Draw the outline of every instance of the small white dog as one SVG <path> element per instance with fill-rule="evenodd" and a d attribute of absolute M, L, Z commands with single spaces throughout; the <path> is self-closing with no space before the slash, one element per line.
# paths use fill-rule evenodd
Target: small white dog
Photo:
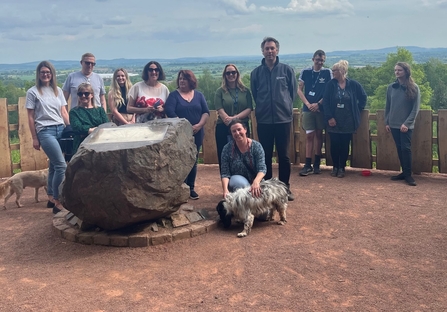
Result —
<path fill-rule="evenodd" d="M 20 202 L 20 198 L 22 194 L 25 187 L 31 187 L 35 188 L 35 198 L 36 204 L 38 201 L 38 192 L 41 187 L 44 187 L 46 190 L 48 175 L 48 169 L 42 169 L 44 170 L 32 171 L 27 171 L 18 173 L 11 177 L 7 180 L 0 184 L 0 198 L 4 196 L 4 209 L 6 209 L 6 204 L 9 198 L 15 193 L 16 195 L 16 203 L 18 207 L 23 207 Z M 5 196 L 8 192 L 10 193 L 6 197 Z"/>
<path fill-rule="evenodd" d="M 286 212 L 288 200 L 288 193 L 287 186 L 276 178 L 260 182 L 261 193 L 261 197 L 253 197 L 249 191 L 251 186 L 236 190 L 235 192 L 229 194 L 224 200 L 220 201 L 216 208 L 223 223 L 225 228 L 230 227 L 232 218 L 242 221 L 244 224 L 244 230 L 236 235 L 239 237 L 244 237 L 249 234 L 253 224 L 254 218 L 262 215 L 269 214 L 269 220 L 273 220 L 274 210 L 277 210 L 280 216 L 280 220 L 277 224 L 284 225 L 286 222 Z"/>

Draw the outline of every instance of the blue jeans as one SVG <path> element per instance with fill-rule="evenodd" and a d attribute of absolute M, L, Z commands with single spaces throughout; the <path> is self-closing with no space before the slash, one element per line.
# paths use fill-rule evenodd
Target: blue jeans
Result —
<path fill-rule="evenodd" d="M 59 200 L 59 187 L 62 182 L 64 178 L 65 172 L 67 166 L 61 149 L 58 140 L 61 136 L 62 132 L 65 127 L 63 124 L 55 126 L 47 126 L 37 133 L 38 139 L 43 150 L 49 159 L 49 167 L 47 189 L 47 194 L 57 200 Z"/>
<path fill-rule="evenodd" d="M 244 177 L 240 175 L 232 175 L 230 178 L 228 186 L 228 190 L 231 192 L 233 192 L 238 189 L 243 188 L 247 186 L 250 186 L 250 182 Z"/>
<path fill-rule="evenodd" d="M 190 187 L 190 191 L 194 190 L 195 186 L 195 181 L 197 173 L 197 166 L 198 156 L 201 145 L 196 145 L 197 149 L 196 160 L 194 165 L 184 182 Z"/>
<path fill-rule="evenodd" d="M 411 143 L 413 129 L 409 129 L 406 133 L 400 131 L 400 129 L 391 128 L 391 132 L 396 145 L 398 155 L 404 176 L 411 176 L 412 172 L 412 162 Z"/>

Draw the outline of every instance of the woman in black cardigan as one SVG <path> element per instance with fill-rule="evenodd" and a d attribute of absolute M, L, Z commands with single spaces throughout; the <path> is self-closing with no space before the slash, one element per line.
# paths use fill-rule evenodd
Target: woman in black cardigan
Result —
<path fill-rule="evenodd" d="M 342 178 L 345 176 L 345 168 L 349 153 L 349 146 L 353 135 L 360 123 L 360 112 L 364 109 L 367 99 L 366 93 L 361 85 L 356 81 L 347 78 L 348 64 L 347 60 L 341 60 L 332 66 L 332 70 L 334 78 L 327 84 L 323 101 L 325 119 L 329 122 L 326 131 L 329 133 L 331 145 L 330 151 L 333 162 L 333 169 L 330 176 Z"/>

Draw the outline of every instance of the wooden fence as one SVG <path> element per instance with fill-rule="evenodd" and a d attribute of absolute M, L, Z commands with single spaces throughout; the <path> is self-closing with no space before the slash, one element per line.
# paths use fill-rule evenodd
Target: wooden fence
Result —
<path fill-rule="evenodd" d="M 8 105 L 6 99 L 0 99 L 0 177 L 8 177 L 12 175 L 14 169 L 19 169 L 23 171 L 41 169 L 47 167 L 47 158 L 43 151 L 37 151 L 33 149 L 31 136 L 28 125 L 27 112 L 25 106 L 25 98 L 21 97 L 18 104 Z M 380 110 L 375 114 L 370 114 L 367 109 L 361 112 L 361 125 L 353 137 L 350 159 L 350 167 L 365 168 L 373 168 L 373 162 L 378 169 L 398 171 L 400 166 L 392 135 L 385 131 L 384 111 Z M 440 173 L 447 173 L 447 110 L 439 110 L 437 115 L 428 110 L 423 110 L 418 114 L 412 142 L 413 160 L 413 171 L 417 173 L 433 171 L 433 167 L 437 166 Z M 290 160 L 296 164 L 305 162 L 305 135 L 301 129 L 300 112 L 296 108 L 293 113 L 293 127 L 291 133 Z M 200 156 L 206 164 L 218 164 L 214 132 L 217 116 L 216 111 L 211 111 L 211 115 L 205 127 L 205 138 Z M 9 131 L 18 130 L 19 143 L 10 144 Z M 18 111 L 18 124 L 9 124 L 8 115 L 12 111 Z M 20 163 L 12 163 L 11 150 L 20 150 Z M 256 120 L 253 113 L 251 114 L 253 139 L 257 139 Z M 329 153 L 323 153 L 327 165 L 333 165 Z M 371 134 L 371 126 L 374 122 L 376 124 L 377 134 Z M 325 150 L 330 151 L 330 141 L 325 139 Z M 433 150 L 438 151 L 439 159 L 433 159 Z M 434 138 L 433 133 L 437 134 Z"/>

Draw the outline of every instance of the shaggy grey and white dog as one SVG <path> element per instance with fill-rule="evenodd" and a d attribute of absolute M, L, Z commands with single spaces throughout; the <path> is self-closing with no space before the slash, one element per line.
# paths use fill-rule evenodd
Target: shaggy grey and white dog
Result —
<path fill-rule="evenodd" d="M 269 214 L 268 220 L 273 220 L 274 209 L 278 211 L 281 220 L 277 223 L 283 226 L 286 222 L 286 212 L 288 200 L 288 190 L 286 185 L 275 178 L 260 182 L 261 193 L 261 197 L 253 197 L 249 191 L 251 186 L 236 190 L 235 192 L 228 194 L 226 198 L 219 202 L 216 208 L 223 223 L 225 228 L 230 228 L 232 218 L 244 222 L 244 230 L 236 235 L 243 238 L 249 234 L 253 224 L 254 218 L 259 216 Z"/>

